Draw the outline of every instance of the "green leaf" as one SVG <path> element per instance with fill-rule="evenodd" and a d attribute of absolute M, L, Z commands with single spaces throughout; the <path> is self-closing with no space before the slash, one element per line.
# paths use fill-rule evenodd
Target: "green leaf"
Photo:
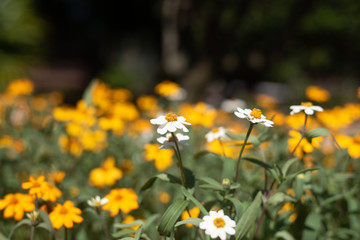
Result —
<path fill-rule="evenodd" d="M 0 240 L 7 240 L 9 239 L 0 232 Z"/>
<path fill-rule="evenodd" d="M 31 221 L 28 219 L 24 219 L 20 221 L 19 221 L 14 227 L 10 233 L 8 238 L 11 239 L 15 231 L 15 230 L 24 225 L 28 225 L 30 228 L 31 224 Z"/>
<path fill-rule="evenodd" d="M 177 199 L 169 206 L 163 215 L 160 220 L 160 223 L 158 227 L 158 230 L 161 235 L 169 235 L 173 230 L 174 226 L 182 212 L 184 211 L 187 206 L 189 202 L 188 200 L 178 199 Z"/>
<path fill-rule="evenodd" d="M 234 159 L 227 157 L 225 159 L 224 157 L 223 166 L 222 175 L 222 179 L 226 178 L 231 179 L 233 179 L 236 171 L 235 172 L 236 165 L 236 161 Z"/>
<path fill-rule="evenodd" d="M 277 182 L 280 184 L 282 181 L 276 170 L 272 168 L 273 169 L 269 169 L 270 172 Z"/>
<path fill-rule="evenodd" d="M 112 234 L 112 237 L 115 238 L 120 238 L 126 236 L 128 236 L 135 233 L 135 230 L 131 229 L 126 229 L 128 230 L 122 230 Z M 131 239 L 133 239 L 132 237 Z"/>
<path fill-rule="evenodd" d="M 212 154 L 217 156 L 217 154 L 209 151 L 201 151 L 199 152 L 194 155 L 194 159 L 199 159 L 205 156 L 205 155 Z"/>
<path fill-rule="evenodd" d="M 303 231 L 303 234 L 302 239 L 306 240 L 309 239 L 317 239 L 318 235 L 320 231 L 321 225 L 321 217 L 318 213 L 314 212 L 311 212 L 306 218 L 305 223 L 305 227 Z"/>
<path fill-rule="evenodd" d="M 161 173 L 149 179 L 148 180 L 145 184 L 141 187 L 140 192 L 144 191 L 150 188 L 154 184 L 157 179 L 159 179 L 163 181 L 177 184 L 181 184 L 181 180 L 178 178 L 170 174 L 165 173 Z"/>
<path fill-rule="evenodd" d="M 52 230 L 52 228 L 49 228 L 49 227 L 46 223 L 42 222 L 43 223 L 39 223 L 36 227 L 36 228 L 40 228 L 44 229 L 49 232 L 53 231 Z"/>
<path fill-rule="evenodd" d="M 184 220 L 176 223 L 175 226 L 176 227 L 190 223 L 196 226 L 200 226 L 199 225 L 202 221 L 203 220 L 199 218 L 195 218 L 191 217 L 189 218 Z"/>
<path fill-rule="evenodd" d="M 136 230 L 134 238 L 136 240 L 140 240 L 141 235 L 142 231 L 142 227 L 140 227 Z"/>
<path fill-rule="evenodd" d="M 222 184 L 215 180 L 215 179 L 207 177 L 201 177 L 197 179 L 200 181 L 202 181 L 208 183 L 210 185 L 212 185 L 216 187 L 221 188 L 223 187 Z"/>
<path fill-rule="evenodd" d="M 305 133 L 305 137 L 308 138 L 314 138 L 322 136 L 328 135 L 332 134 L 325 128 L 317 128 L 315 129 L 308 131 L 310 132 Z"/>
<path fill-rule="evenodd" d="M 299 160 L 297 159 L 299 158 L 295 157 L 290 159 L 286 162 L 285 163 L 282 168 L 282 173 L 283 171 L 284 176 L 286 176 L 288 171 L 292 164 L 293 164 Z"/>
<path fill-rule="evenodd" d="M 296 178 L 294 185 L 294 187 L 295 197 L 297 201 L 300 201 L 304 190 L 304 179 L 300 178 Z"/>
<path fill-rule="evenodd" d="M 230 138 L 234 140 L 240 141 L 244 141 L 246 136 L 246 134 L 237 134 L 229 132 L 227 132 L 226 135 Z M 248 142 L 247 143 L 248 145 L 250 140 L 250 143 L 254 145 L 256 147 L 260 145 L 261 143 L 257 137 L 255 136 L 250 135 L 248 139 Z"/>
<path fill-rule="evenodd" d="M 241 159 L 251 162 L 260 166 L 261 167 L 266 168 L 264 169 L 268 170 L 272 169 L 272 167 L 264 162 L 260 160 L 253 158 L 247 157 L 245 157 Z"/>
<path fill-rule="evenodd" d="M 260 192 L 259 191 L 254 200 L 250 205 L 245 211 L 243 215 L 241 217 L 239 221 L 236 226 L 236 233 L 235 238 L 237 239 L 241 239 L 246 236 L 248 232 L 255 223 L 255 221 L 257 218 L 261 210 L 262 197 L 262 193 Z"/>
<path fill-rule="evenodd" d="M 92 103 L 92 95 L 93 91 L 98 84 L 99 84 L 99 80 L 97 79 L 93 79 L 87 87 L 84 92 L 82 98 L 87 104 L 87 105 L 91 105 Z"/>
<path fill-rule="evenodd" d="M 159 214 L 154 214 L 147 218 L 143 226 L 144 231 L 147 231 L 148 228 L 152 226 L 153 226 L 155 220 L 157 220 L 157 218 L 161 215 Z"/>
<path fill-rule="evenodd" d="M 289 240 L 295 240 L 295 238 L 287 231 L 283 230 L 283 231 L 276 232 L 275 237 L 276 239 Z"/>
<path fill-rule="evenodd" d="M 122 224 L 123 223 L 118 223 L 114 224 L 114 227 L 117 228 L 121 228 L 121 229 L 133 227 L 133 226 L 138 225 L 142 226 L 144 223 L 144 221 L 140 220 L 136 220 L 130 223 L 126 223 Z"/>
<path fill-rule="evenodd" d="M 297 175 L 308 172 L 309 171 L 313 171 L 321 169 L 319 168 L 311 168 L 307 169 L 304 169 L 292 174 L 287 176 L 286 179 L 287 180 L 289 180 L 295 178 Z"/>
<path fill-rule="evenodd" d="M 225 189 L 222 187 L 220 187 L 208 184 L 202 184 L 198 186 L 202 189 L 208 189 L 216 191 L 222 191 Z"/>
<path fill-rule="evenodd" d="M 54 239 L 55 233 L 55 229 L 53 227 L 50 219 L 48 213 L 47 213 L 44 211 L 43 210 L 39 210 L 39 214 L 40 218 L 46 226 L 46 228 L 49 232 L 49 239 Z"/>
<path fill-rule="evenodd" d="M 188 199 L 192 201 L 200 210 L 204 215 L 208 215 L 208 212 L 205 208 L 197 199 L 193 197 L 191 193 L 183 187 L 181 189 L 184 196 Z"/>
<path fill-rule="evenodd" d="M 184 169 L 185 181 L 185 187 L 188 189 L 194 188 L 195 184 L 195 177 L 193 171 L 191 171 L 191 170 L 187 168 L 182 168 Z"/>
<path fill-rule="evenodd" d="M 231 197 L 226 197 L 227 200 L 231 201 L 235 208 L 236 214 L 237 219 L 234 220 L 236 220 L 241 216 L 244 210 L 244 206 L 243 205 L 238 199 Z"/>
<path fill-rule="evenodd" d="M 274 206 L 284 202 L 286 197 L 286 194 L 282 192 L 276 192 L 275 194 L 271 195 L 267 203 L 269 205 L 274 205 Z"/>

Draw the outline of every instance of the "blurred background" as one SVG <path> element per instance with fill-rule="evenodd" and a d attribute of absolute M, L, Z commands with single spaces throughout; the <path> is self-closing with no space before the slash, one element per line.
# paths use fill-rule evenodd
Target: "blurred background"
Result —
<path fill-rule="evenodd" d="M 281 101 L 297 94 L 299 99 L 303 98 L 305 87 L 310 84 L 324 87 L 335 95 L 332 100 L 348 101 L 350 96 L 356 96 L 356 89 L 359 85 L 360 31 L 360 1 L 354 0 L 292 0 L 225 0 L 163 0 L 129 1 L 110 0 L 106 1 L 87 0 L 0 0 L 0 87 L 4 89 L 8 82 L 16 78 L 27 77 L 34 81 L 38 92 L 56 90 L 65 92 L 65 100 L 71 103 L 79 99 L 87 85 L 95 78 L 101 79 L 113 87 L 129 88 L 135 95 L 151 93 L 156 84 L 166 79 L 177 82 L 188 91 L 188 101 L 202 100 L 215 104 L 225 98 L 236 97 L 244 98 L 255 93 L 265 93 L 275 97 Z"/>

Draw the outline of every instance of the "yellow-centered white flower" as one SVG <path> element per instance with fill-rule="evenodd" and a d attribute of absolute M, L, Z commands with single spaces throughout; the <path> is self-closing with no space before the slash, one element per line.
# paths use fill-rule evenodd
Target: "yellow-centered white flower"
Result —
<path fill-rule="evenodd" d="M 184 126 L 187 125 L 192 125 L 184 120 L 186 120 L 185 118 L 181 116 L 177 116 L 177 115 L 173 113 L 169 113 L 164 116 L 160 116 L 154 119 L 151 119 L 150 122 L 155 125 L 160 125 L 157 130 L 158 133 L 163 135 L 167 132 L 174 132 L 178 129 L 180 129 L 185 132 L 188 132 L 188 129 Z"/>
<path fill-rule="evenodd" d="M 223 210 L 219 210 L 218 212 L 214 211 L 210 211 L 208 215 L 203 217 L 202 219 L 203 221 L 199 224 L 200 229 L 201 229 L 205 230 L 205 234 L 210 235 L 211 238 L 214 239 L 218 237 L 222 240 L 226 239 L 227 235 L 234 235 L 235 233 L 235 229 L 236 223 L 226 215 L 225 216 Z"/>
<path fill-rule="evenodd" d="M 102 198 L 99 196 L 94 197 L 96 198 L 91 198 L 91 199 L 87 201 L 88 205 L 92 207 L 99 208 L 108 203 L 109 200 L 106 198 Z"/>
<path fill-rule="evenodd" d="M 315 106 L 310 102 L 302 102 L 301 105 L 294 105 L 290 106 L 290 108 L 292 111 L 291 110 L 290 115 L 292 115 L 299 112 L 304 111 L 306 115 L 313 115 L 315 111 L 322 112 L 323 110 L 323 108 L 319 106 Z"/>
<path fill-rule="evenodd" d="M 226 135 L 226 129 L 222 127 L 218 127 L 220 128 L 215 128 L 213 129 L 205 135 L 207 142 L 211 142 L 217 139 L 222 140 L 226 140 L 229 138 Z"/>
<path fill-rule="evenodd" d="M 160 147 L 160 149 L 171 149 L 176 147 L 176 146 L 175 142 L 171 133 L 167 133 L 165 137 L 161 137 L 157 138 L 157 141 L 162 144 Z M 187 140 L 189 140 L 189 136 L 181 134 L 182 133 L 176 133 L 175 135 L 180 151 L 182 148 L 182 146 L 186 145 L 187 147 Z"/>
<path fill-rule="evenodd" d="M 273 127 L 273 121 L 266 119 L 266 118 L 262 113 L 260 109 L 254 108 L 253 110 L 249 109 L 245 109 L 237 108 L 237 111 L 234 112 L 235 115 L 240 118 L 245 118 L 249 120 L 251 122 L 255 124 L 259 123 L 267 127 Z"/>

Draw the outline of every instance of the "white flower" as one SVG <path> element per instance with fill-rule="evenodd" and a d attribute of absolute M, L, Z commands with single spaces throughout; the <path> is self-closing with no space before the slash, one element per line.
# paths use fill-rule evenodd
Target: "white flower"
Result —
<path fill-rule="evenodd" d="M 291 111 L 292 110 L 290 114 L 292 115 L 299 112 L 304 111 L 306 115 L 313 115 L 315 111 L 323 112 L 323 108 L 319 106 L 315 106 L 310 102 L 302 102 L 301 105 L 294 105 L 290 106 Z"/>
<path fill-rule="evenodd" d="M 223 140 L 227 140 L 228 139 L 226 135 L 226 129 L 222 127 L 218 127 L 220 128 L 215 128 L 213 129 L 205 135 L 207 142 L 211 142 L 217 139 Z"/>
<path fill-rule="evenodd" d="M 253 110 L 249 109 L 245 109 L 237 108 L 237 111 L 234 112 L 235 115 L 240 118 L 245 118 L 249 120 L 251 122 L 255 124 L 259 123 L 267 127 L 273 127 L 272 125 L 274 124 L 273 121 L 266 119 L 266 118 L 259 109 L 255 108 Z"/>
<path fill-rule="evenodd" d="M 99 196 L 94 197 L 96 198 L 91 198 L 91 199 L 87 201 L 88 205 L 92 207 L 99 208 L 108 203 L 109 200 L 106 198 L 102 198 Z"/>
<path fill-rule="evenodd" d="M 184 124 L 188 125 L 192 125 L 189 123 L 184 121 L 186 120 L 185 118 L 181 116 L 176 116 L 178 115 L 171 113 L 169 113 L 165 116 L 160 116 L 154 119 L 151 119 L 150 122 L 155 125 L 160 125 L 157 130 L 158 133 L 160 134 L 164 134 L 167 132 L 174 132 L 178 129 L 180 129 L 184 131 L 184 132 L 188 132 L 188 130 L 184 125 Z"/>
<path fill-rule="evenodd" d="M 158 142 L 162 144 L 163 145 L 159 148 L 162 149 L 171 149 L 175 147 L 176 147 L 174 140 L 171 133 L 169 133 L 165 136 L 167 137 L 159 137 L 157 140 Z M 183 145 L 188 145 L 186 141 L 189 140 L 189 136 L 181 134 L 182 133 L 176 133 L 175 136 L 178 143 L 179 149 L 181 150 Z"/>
<path fill-rule="evenodd" d="M 218 212 L 214 211 L 210 211 L 208 215 L 203 217 L 203 222 L 201 222 L 199 226 L 201 230 L 202 229 L 205 230 L 205 234 L 210 235 L 211 238 L 214 239 L 218 237 L 222 240 L 225 240 L 227 235 L 234 235 L 235 233 L 235 229 L 236 223 L 226 215 L 224 215 L 223 210 L 219 210 Z"/>

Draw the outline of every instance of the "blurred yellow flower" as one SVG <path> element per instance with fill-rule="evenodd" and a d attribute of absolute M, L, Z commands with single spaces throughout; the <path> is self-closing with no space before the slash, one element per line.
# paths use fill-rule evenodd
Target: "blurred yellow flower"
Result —
<path fill-rule="evenodd" d="M 101 166 L 100 168 L 96 168 L 91 171 L 90 174 L 89 178 L 90 184 L 97 187 L 102 188 L 106 186 L 110 186 L 114 185 L 116 181 L 122 178 L 123 174 L 121 170 L 115 166 L 115 158 L 111 156 L 109 156 Z"/>
<path fill-rule="evenodd" d="M 106 131 L 108 130 L 112 130 L 115 134 L 120 135 L 123 133 L 124 125 L 123 121 L 118 118 L 111 116 L 113 117 L 101 117 L 99 120 L 99 127 L 104 130 Z"/>
<path fill-rule="evenodd" d="M 110 216 L 114 217 L 118 214 L 120 210 L 124 213 L 128 213 L 132 210 L 136 210 L 139 206 L 137 200 L 137 195 L 133 189 L 125 188 L 118 188 L 116 189 L 111 190 L 109 194 L 105 196 L 109 201 L 108 203 L 103 206 L 103 210 L 109 210 L 110 212 Z"/>
<path fill-rule="evenodd" d="M 171 199 L 171 197 L 168 193 L 164 192 L 160 192 L 159 194 L 159 198 L 160 202 L 164 203 L 165 204 L 169 203 Z"/>
<path fill-rule="evenodd" d="M 286 202 L 278 212 L 279 215 L 285 212 L 294 211 L 295 209 L 295 204 L 293 203 L 287 202 L 287 204 Z M 289 221 L 293 223 L 297 218 L 298 215 L 295 212 L 291 214 L 289 218 Z"/>
<path fill-rule="evenodd" d="M 62 193 L 58 188 L 50 183 L 46 183 L 46 185 L 44 189 L 44 192 L 42 196 L 42 199 L 46 201 L 56 202 L 56 201 L 60 196 L 61 198 Z"/>
<path fill-rule="evenodd" d="M 296 149 L 294 153 L 294 155 L 300 159 L 303 157 L 304 153 L 309 153 L 313 152 L 314 148 L 318 148 L 320 147 L 320 143 L 323 139 L 323 137 L 315 137 L 317 138 L 312 138 L 312 142 L 311 143 L 305 138 L 302 139 L 300 143 Z M 301 138 L 301 133 L 297 131 L 293 130 L 290 130 L 289 133 L 290 138 L 288 140 L 288 145 L 289 151 L 293 151 L 299 142 Z"/>
<path fill-rule="evenodd" d="M 82 153 L 83 149 L 81 145 L 76 139 L 77 138 L 69 137 L 65 136 L 67 135 L 61 135 L 58 141 L 58 142 L 60 146 L 63 151 L 68 152 L 75 156 L 80 156 Z"/>
<path fill-rule="evenodd" d="M 36 179 L 32 176 L 29 177 L 29 182 L 25 182 L 21 184 L 22 189 L 29 189 L 29 194 L 36 197 L 37 198 L 42 198 L 45 193 L 45 192 L 47 189 L 47 184 L 48 184 L 45 180 L 45 176 L 41 175 Z"/>
<path fill-rule="evenodd" d="M 159 171 L 163 171 L 172 165 L 172 162 L 173 150 L 169 149 L 159 149 L 161 145 L 157 144 L 146 144 L 145 147 L 145 151 L 144 156 L 147 161 L 154 161 L 155 166 Z"/>
<path fill-rule="evenodd" d="M 151 95 L 143 95 L 139 97 L 138 97 L 136 102 L 139 109 L 147 111 L 152 111 L 157 110 L 158 105 L 157 107 L 158 102 L 156 97 Z"/>
<path fill-rule="evenodd" d="M 119 89 L 114 89 L 111 91 L 112 95 L 112 98 L 113 102 L 124 102 L 132 99 L 132 93 L 127 89 L 121 88 L 117 88 Z"/>
<path fill-rule="evenodd" d="M 328 101 L 329 100 L 331 95 L 330 94 L 328 91 L 320 87 L 316 86 L 308 86 L 306 89 L 306 95 L 309 100 L 319 102 L 319 103 Z"/>
<path fill-rule="evenodd" d="M 51 221 L 54 228 L 56 229 L 60 229 L 63 225 L 67 228 L 72 228 L 74 223 L 79 223 L 83 221 L 83 217 L 79 216 L 81 214 L 81 210 L 80 209 L 75 207 L 72 201 L 65 201 L 64 205 L 58 204 L 57 204 L 53 211 L 49 214 L 49 217 Z"/>
<path fill-rule="evenodd" d="M 107 147 L 107 136 L 106 132 L 100 129 L 91 130 L 89 129 L 85 129 L 87 130 L 83 130 L 82 135 L 78 138 L 84 150 L 88 150 L 90 151 L 97 152 Z"/>
<path fill-rule="evenodd" d="M 348 150 L 348 154 L 353 158 L 360 158 L 360 134 L 358 134 L 352 137 L 344 135 L 340 135 L 336 138 L 341 147 L 347 148 Z"/>
<path fill-rule="evenodd" d="M 133 103 L 127 102 L 119 102 L 112 106 L 112 112 L 114 117 L 117 118 L 118 118 L 124 121 L 132 121 L 138 118 L 139 117 L 139 113 L 136 107 Z"/>
<path fill-rule="evenodd" d="M 47 174 L 47 178 L 48 180 L 53 182 L 57 184 L 61 183 L 66 175 L 67 174 L 63 171 L 54 171 L 52 172 Z"/>
<path fill-rule="evenodd" d="M 146 119 L 138 119 L 130 123 L 128 130 L 128 134 L 131 136 L 138 136 L 142 134 L 145 134 L 152 135 L 153 125 Z"/>
<path fill-rule="evenodd" d="M 268 118 L 271 119 L 274 123 L 274 124 L 278 126 L 282 126 L 284 125 L 286 121 L 286 115 L 278 111 L 274 110 L 269 110 L 271 111 L 266 111 L 266 115 L 270 117 Z M 296 116 L 298 115 L 289 115 L 292 117 Z"/>
<path fill-rule="evenodd" d="M 11 81 L 6 90 L 6 94 L 14 95 L 15 96 L 24 95 L 28 95 L 32 93 L 34 89 L 34 85 L 33 84 L 29 79 L 23 78 L 22 79 L 18 79 Z"/>
<path fill-rule="evenodd" d="M 200 209 L 196 206 L 195 207 L 189 210 L 190 211 L 184 210 L 186 211 L 182 212 L 181 216 L 181 220 L 185 220 L 191 217 L 196 218 L 198 217 L 200 213 Z M 194 225 L 190 223 L 185 223 L 186 227 L 191 227 Z M 190 212 L 190 217 L 189 215 Z"/>
<path fill-rule="evenodd" d="M 184 89 L 183 89 L 177 84 L 168 80 L 166 80 L 162 82 L 155 86 L 155 93 L 163 97 L 165 97 L 171 100 L 182 100 L 184 99 L 186 94 Z"/>
<path fill-rule="evenodd" d="M 187 116 L 187 120 L 193 125 L 200 125 L 206 127 L 213 127 L 216 116 L 216 110 L 210 107 L 206 104 L 203 102 L 199 102 L 194 105 L 188 104 L 182 104 L 179 109 L 179 113 L 183 116 Z"/>
<path fill-rule="evenodd" d="M 359 118 L 360 112 L 360 105 L 356 105 L 352 104 L 345 107 L 343 107 L 337 106 L 332 109 L 327 110 L 323 112 L 318 113 L 317 117 L 325 126 L 326 127 L 331 129 L 332 130 L 336 131 L 342 128 L 344 128 L 348 126 L 354 122 L 355 120 Z"/>
<path fill-rule="evenodd" d="M 4 218 L 9 218 L 13 217 L 16 221 L 20 221 L 23 217 L 24 216 L 24 212 L 30 212 L 34 210 L 35 208 L 34 199 L 31 195 L 19 193 L 11 194 L 12 193 L 5 195 L 4 199 L 0 199 L 0 210 L 1 210 L 5 209 L 3 215 Z"/>

